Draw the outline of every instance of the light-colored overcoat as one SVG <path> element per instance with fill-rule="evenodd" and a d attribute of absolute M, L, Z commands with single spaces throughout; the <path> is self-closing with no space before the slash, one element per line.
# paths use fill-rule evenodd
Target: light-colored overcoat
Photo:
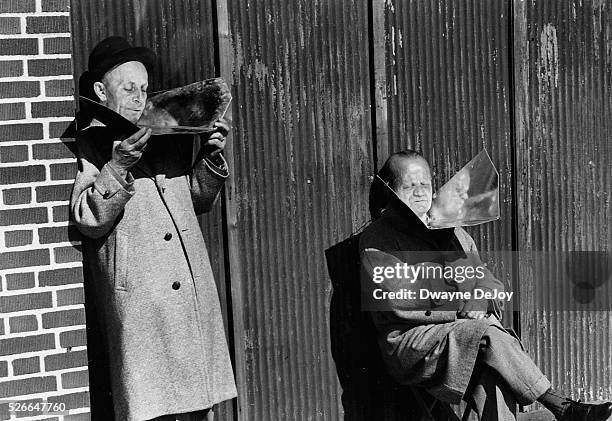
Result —
<path fill-rule="evenodd" d="M 80 132 L 77 137 L 79 167 L 71 198 L 71 216 L 83 235 L 84 258 L 93 279 L 99 318 L 107 336 L 113 402 L 117 421 L 148 420 L 162 415 L 184 413 L 212 407 L 216 403 L 236 397 L 236 390 L 226 340 L 218 295 L 205 245 L 196 215 L 210 209 L 227 177 L 227 168 L 216 166 L 207 158 L 194 161 L 190 158 L 194 139 L 152 137 L 143 157 L 124 179 L 108 164 L 113 141 L 118 137 L 105 127 L 92 126 Z"/>
<path fill-rule="evenodd" d="M 486 329 L 492 324 L 502 329 L 500 322 L 502 306 L 498 300 L 489 302 L 489 310 L 496 316 L 478 320 L 457 319 L 458 302 L 429 300 L 385 300 L 384 307 L 370 313 L 378 332 L 379 345 L 389 373 L 398 383 L 418 385 L 427 389 L 433 396 L 450 403 L 459 403 L 465 393 L 478 355 L 480 342 Z M 465 230 L 458 228 L 453 231 L 431 230 L 413 223 L 396 208 L 389 208 L 360 235 L 360 246 L 363 286 L 372 278 L 374 267 L 393 267 L 398 263 L 418 264 L 426 261 L 435 263 L 436 258 L 442 258 L 439 264 L 481 265 L 477 250 L 473 240 Z M 483 279 L 474 278 L 461 284 L 433 283 L 423 279 L 411 284 L 402 279 L 389 281 L 397 283 L 385 288 L 398 291 L 402 288 L 472 291 L 475 287 L 489 291 L 504 291 L 504 285 L 485 268 Z M 465 256 L 451 263 L 444 261 L 444 256 L 455 255 L 455 251 Z"/>

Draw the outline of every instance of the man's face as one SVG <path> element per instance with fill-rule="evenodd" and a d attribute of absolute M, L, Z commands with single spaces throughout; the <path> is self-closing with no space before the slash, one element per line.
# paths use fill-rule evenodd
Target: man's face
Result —
<path fill-rule="evenodd" d="M 133 123 L 136 123 L 142 114 L 146 103 L 148 83 L 148 74 L 146 68 L 141 62 L 131 61 L 122 64 L 113 69 L 106 74 L 102 81 L 102 95 L 97 88 L 96 90 L 103 104 L 121 115 Z"/>
<path fill-rule="evenodd" d="M 430 208 L 432 203 L 432 187 L 430 170 L 428 165 L 424 159 L 411 159 L 402 159 L 399 165 L 402 176 L 401 181 L 396 191 L 400 199 L 412 209 L 419 218 L 423 218 Z"/>

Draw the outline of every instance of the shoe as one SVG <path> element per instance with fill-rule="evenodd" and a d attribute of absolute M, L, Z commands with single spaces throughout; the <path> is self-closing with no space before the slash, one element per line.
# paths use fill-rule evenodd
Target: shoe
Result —
<path fill-rule="evenodd" d="M 567 406 L 560 421 L 607 421 L 612 415 L 612 402 L 608 402 L 600 404 L 590 404 L 582 403 L 579 401 L 574 401 L 570 399 L 562 403 Z"/>

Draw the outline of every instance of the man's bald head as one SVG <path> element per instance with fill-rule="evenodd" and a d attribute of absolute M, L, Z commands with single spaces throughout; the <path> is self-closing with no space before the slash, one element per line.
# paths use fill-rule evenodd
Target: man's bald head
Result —
<path fill-rule="evenodd" d="M 379 172 L 379 175 L 395 192 L 400 185 L 403 175 L 409 162 L 414 161 L 419 162 L 429 169 L 429 165 L 425 158 L 418 152 L 413 150 L 405 150 L 391 154 Z"/>
<path fill-rule="evenodd" d="M 432 196 L 432 190 L 431 173 L 429 165 L 421 154 L 413 150 L 407 150 L 391 154 L 377 175 L 390 187 L 404 203 L 408 205 L 420 218 L 424 218 L 431 206 Z M 382 186 L 382 189 L 373 185 L 370 196 L 370 208 L 373 218 L 377 218 L 389 201 L 388 196 L 385 191 L 386 187 Z"/>

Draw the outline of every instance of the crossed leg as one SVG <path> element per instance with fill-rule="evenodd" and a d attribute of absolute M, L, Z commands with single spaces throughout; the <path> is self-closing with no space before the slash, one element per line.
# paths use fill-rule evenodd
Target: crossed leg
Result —
<path fill-rule="evenodd" d="M 470 384 L 466 396 L 466 400 L 480 420 L 492 420 L 511 421 L 516 420 L 517 404 L 527 405 L 532 403 L 546 392 L 551 386 L 549 381 L 539 369 L 523 349 L 519 341 L 510 334 L 496 326 L 492 324 L 485 332 L 481 341 L 480 350 Z"/>

